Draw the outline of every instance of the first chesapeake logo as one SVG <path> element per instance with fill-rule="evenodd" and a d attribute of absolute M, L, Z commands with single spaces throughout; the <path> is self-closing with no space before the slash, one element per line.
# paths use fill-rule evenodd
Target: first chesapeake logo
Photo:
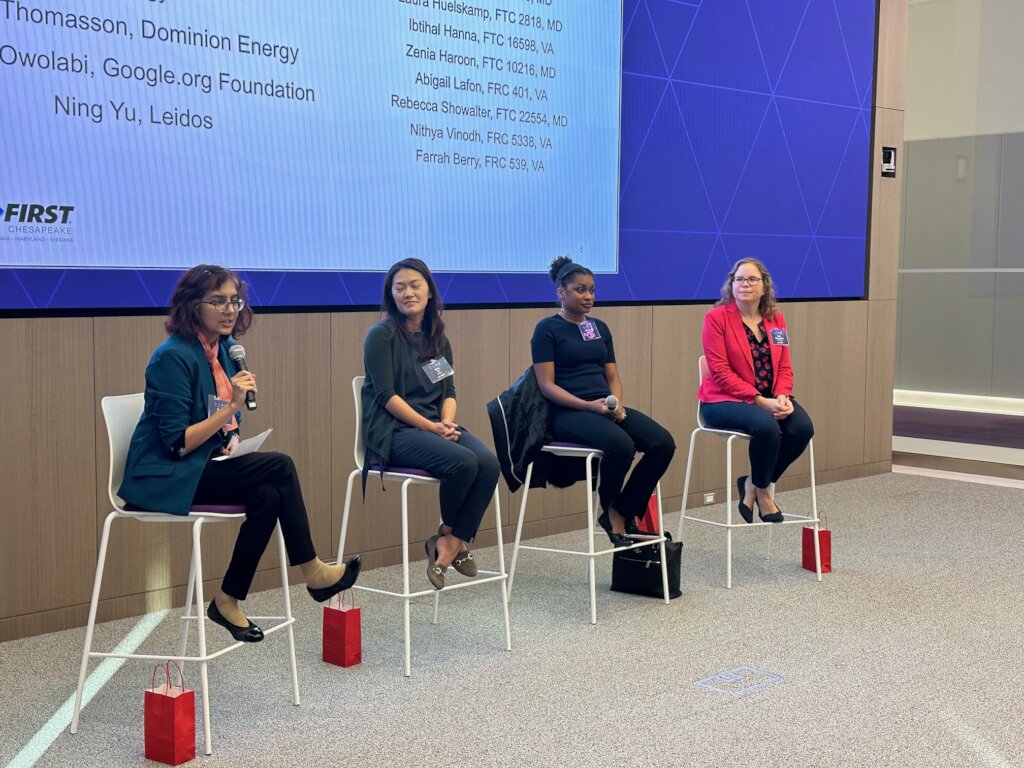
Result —
<path fill-rule="evenodd" d="M 4 223 L 16 222 L 26 224 L 53 225 L 57 224 L 66 225 L 70 223 L 71 214 L 75 211 L 75 207 L 70 205 L 46 205 L 34 203 L 9 203 L 0 210 Z"/>

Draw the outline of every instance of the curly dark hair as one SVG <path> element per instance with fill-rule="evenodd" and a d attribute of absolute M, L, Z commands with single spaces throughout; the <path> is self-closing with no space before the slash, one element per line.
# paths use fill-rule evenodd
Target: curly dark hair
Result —
<path fill-rule="evenodd" d="M 567 255 L 563 255 L 555 258 L 551 263 L 549 269 L 549 275 L 551 279 L 558 287 L 565 288 L 574 275 L 581 274 L 593 276 L 593 272 L 585 266 L 575 263 L 571 257 Z M 570 265 L 568 269 L 562 270 L 568 265 Z"/>
<path fill-rule="evenodd" d="M 393 330 L 400 335 L 406 343 L 411 344 L 413 340 L 412 335 L 406 328 L 404 315 L 400 312 L 392 294 L 392 287 L 395 276 L 401 269 L 410 269 L 421 274 L 427 283 L 430 295 L 426 306 L 422 323 L 422 354 L 425 360 L 443 355 L 446 341 L 445 326 L 442 316 L 443 310 L 443 302 L 437 289 L 435 281 L 427 265 L 419 258 L 406 258 L 392 265 L 387 272 L 384 283 L 381 310 Z"/>
<path fill-rule="evenodd" d="M 730 271 L 721 289 L 721 298 L 714 306 L 721 306 L 733 302 L 735 298 L 732 291 L 733 281 L 738 270 L 743 264 L 752 264 L 760 273 L 764 288 L 764 292 L 759 303 L 759 311 L 764 319 L 773 320 L 777 309 L 775 292 L 772 281 L 771 275 L 765 266 L 760 260 L 753 258 L 745 258 L 737 261 Z"/>
<path fill-rule="evenodd" d="M 165 329 L 168 334 L 177 334 L 188 340 L 196 339 L 200 325 L 199 320 L 200 302 L 209 291 L 216 290 L 229 280 L 234 282 L 240 298 L 246 302 L 244 307 L 238 313 L 232 336 L 237 337 L 244 335 L 252 323 L 253 313 L 248 301 L 248 291 L 246 283 L 233 272 L 219 265 L 201 264 L 190 269 L 181 276 L 171 296 L 169 315 L 165 323 Z"/>

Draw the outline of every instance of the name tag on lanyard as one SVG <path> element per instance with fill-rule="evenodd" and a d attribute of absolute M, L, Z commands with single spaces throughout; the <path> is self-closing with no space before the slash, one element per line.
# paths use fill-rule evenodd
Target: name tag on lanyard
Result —
<path fill-rule="evenodd" d="M 449 362 L 443 356 L 431 360 L 421 366 L 423 370 L 432 384 L 436 384 L 446 378 L 454 375 L 454 372 Z"/>
<path fill-rule="evenodd" d="M 591 341 L 601 339 L 600 333 L 596 324 L 590 320 L 585 320 L 579 324 L 578 327 L 584 341 Z"/>

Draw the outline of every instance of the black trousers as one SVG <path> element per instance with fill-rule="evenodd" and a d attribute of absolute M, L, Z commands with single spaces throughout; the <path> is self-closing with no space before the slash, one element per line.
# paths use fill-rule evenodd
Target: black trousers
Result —
<path fill-rule="evenodd" d="M 438 435 L 413 428 L 398 429 L 393 433 L 389 466 L 423 469 L 440 480 L 440 509 L 442 522 L 451 528 L 454 535 L 465 542 L 473 540 L 496 487 L 499 471 L 498 459 L 482 442 L 464 428 L 460 427 L 461 435 L 456 443 Z"/>
<path fill-rule="evenodd" d="M 600 479 L 598 491 L 601 506 L 606 511 L 613 507 L 630 522 L 633 517 L 642 517 L 659 480 L 667 469 L 675 453 L 675 443 L 670 433 L 648 416 L 634 409 L 626 408 L 627 418 L 619 422 L 592 412 L 551 406 L 551 433 L 557 440 L 575 442 L 602 450 L 605 454 L 600 464 Z M 625 479 L 637 451 L 644 453 L 625 484 Z"/>
<path fill-rule="evenodd" d="M 222 583 L 222 591 L 240 601 L 246 598 L 260 559 L 270 540 L 276 524 L 280 522 L 290 565 L 298 565 L 314 559 L 316 555 L 311 537 L 307 514 L 294 464 L 287 454 L 276 452 L 258 452 L 225 461 L 211 461 L 207 463 L 193 499 L 193 504 L 244 505 L 248 511 L 239 531 L 231 559 Z"/>
<path fill-rule="evenodd" d="M 795 400 L 791 400 L 795 410 L 785 419 L 779 422 L 769 413 L 757 405 L 739 402 L 701 403 L 700 411 L 708 427 L 744 432 L 750 435 L 749 453 L 752 481 L 755 487 L 764 489 L 779 479 L 790 465 L 803 453 L 814 434 L 813 424 L 807 412 Z"/>

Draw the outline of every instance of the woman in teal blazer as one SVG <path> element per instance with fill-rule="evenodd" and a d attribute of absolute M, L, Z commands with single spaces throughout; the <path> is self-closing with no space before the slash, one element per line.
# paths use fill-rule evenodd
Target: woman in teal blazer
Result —
<path fill-rule="evenodd" d="M 354 584 L 362 561 L 358 555 L 343 564 L 327 565 L 316 556 L 298 478 L 291 457 L 279 452 L 257 452 L 225 461 L 211 461 L 214 457 L 231 453 L 237 444 L 242 409 L 248 392 L 256 392 L 256 378 L 229 358 L 228 349 L 250 326 L 253 313 L 246 303 L 246 286 L 234 273 L 215 265 L 198 265 L 184 274 L 174 289 L 166 329 L 170 337 L 156 349 L 146 369 L 145 408 L 131 440 L 120 495 L 131 509 L 186 515 L 194 504 L 245 506 L 247 518 L 240 528 L 228 570 L 207 612 L 209 618 L 229 631 L 236 640 L 255 642 L 263 638 L 262 630 L 246 618 L 238 603 L 247 596 L 256 568 L 278 522 L 282 527 L 289 563 L 301 567 L 311 597 L 321 602 Z"/>

